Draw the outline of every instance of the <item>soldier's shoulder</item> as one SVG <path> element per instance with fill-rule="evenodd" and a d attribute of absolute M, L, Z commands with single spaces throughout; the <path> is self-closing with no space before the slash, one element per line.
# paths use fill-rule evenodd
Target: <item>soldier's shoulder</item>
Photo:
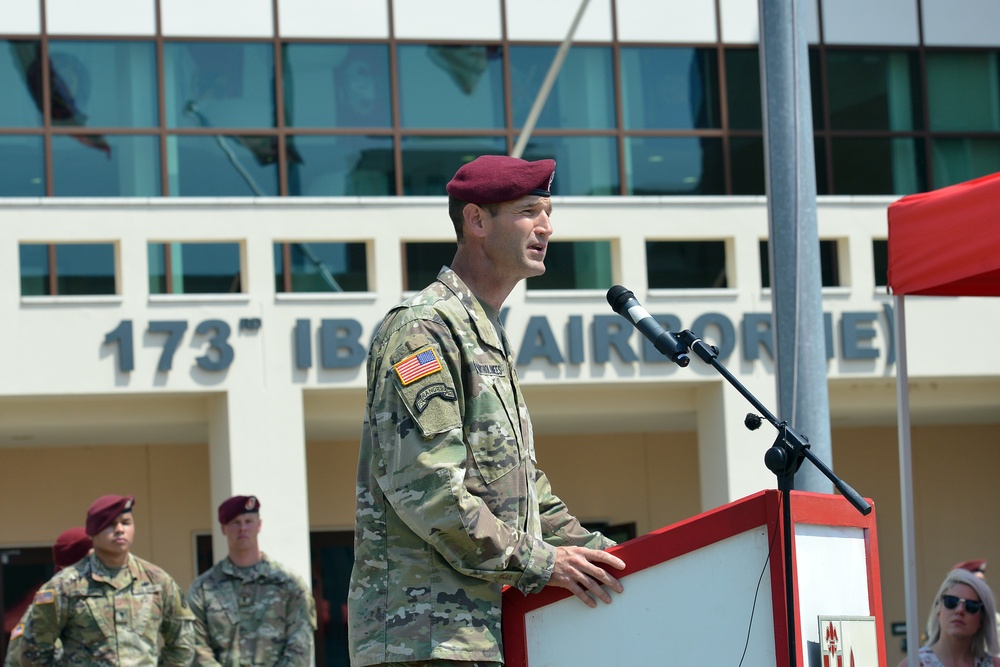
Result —
<path fill-rule="evenodd" d="M 307 589 L 304 579 L 288 567 L 281 563 L 273 560 L 265 556 L 269 576 L 273 579 L 292 586 Z"/>
<path fill-rule="evenodd" d="M 176 585 L 176 583 L 171 575 L 165 569 L 151 562 L 133 555 L 134 563 L 139 571 L 152 583 L 163 584 Z"/>

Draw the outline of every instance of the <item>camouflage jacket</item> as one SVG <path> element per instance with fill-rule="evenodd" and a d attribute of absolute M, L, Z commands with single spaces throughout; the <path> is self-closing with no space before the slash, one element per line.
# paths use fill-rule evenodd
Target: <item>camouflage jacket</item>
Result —
<path fill-rule="evenodd" d="M 237 568 L 228 557 L 216 564 L 193 582 L 189 590 L 187 600 L 195 619 L 196 656 L 193 665 L 305 666 L 310 664 L 316 620 L 314 598 L 302 579 L 278 563 L 265 557 L 251 568 Z"/>
<path fill-rule="evenodd" d="M 6 655 L 3 663 L 3 667 L 16 667 L 20 665 L 21 643 L 20 638 L 23 634 L 24 628 L 31 611 L 30 604 L 22 616 L 18 624 L 13 628 L 9 637 L 6 649 Z"/>
<path fill-rule="evenodd" d="M 500 621 L 501 588 L 507 584 L 529 594 L 543 589 L 553 572 L 556 546 L 575 545 L 604 548 L 615 543 L 582 527 L 550 489 L 546 476 L 536 468 L 532 430 L 508 347 L 475 296 L 454 272 L 446 268 L 429 287 L 389 312 L 375 334 L 368 356 L 368 392 L 359 459 L 354 563 L 349 592 L 349 639 L 353 665 L 435 659 L 500 661 L 502 657 Z"/>
<path fill-rule="evenodd" d="M 21 666 L 55 664 L 58 640 L 62 641 L 63 655 L 58 664 L 95 665 L 142 667 L 154 665 L 188 666 L 194 655 L 192 616 L 175 581 L 162 569 L 130 554 L 126 565 L 114 574 L 93 554 L 58 573 L 36 593 L 21 639 Z"/>

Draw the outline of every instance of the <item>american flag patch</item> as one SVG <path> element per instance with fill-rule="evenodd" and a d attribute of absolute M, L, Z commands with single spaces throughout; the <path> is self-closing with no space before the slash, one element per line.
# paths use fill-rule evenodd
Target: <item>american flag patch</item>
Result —
<path fill-rule="evenodd" d="M 41 590 L 36 593 L 34 597 L 34 604 L 48 604 L 54 602 L 54 591 L 50 590 Z"/>
<path fill-rule="evenodd" d="M 24 623 L 20 623 L 15 626 L 11 633 L 10 640 L 14 640 L 22 635 L 24 631 Z"/>
<path fill-rule="evenodd" d="M 428 348 L 407 357 L 394 365 L 394 368 L 404 387 L 417 380 L 442 370 L 441 364 L 433 349 Z"/>

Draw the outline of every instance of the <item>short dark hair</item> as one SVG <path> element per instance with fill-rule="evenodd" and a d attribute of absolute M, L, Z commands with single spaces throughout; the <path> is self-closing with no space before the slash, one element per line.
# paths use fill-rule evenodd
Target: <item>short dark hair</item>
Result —
<path fill-rule="evenodd" d="M 449 204 L 448 206 L 449 216 L 453 223 L 458 243 L 463 242 L 464 210 L 469 203 L 449 195 Z M 499 214 L 500 208 L 499 204 L 487 204 L 480 207 L 487 209 L 490 215 L 495 217 Z"/>

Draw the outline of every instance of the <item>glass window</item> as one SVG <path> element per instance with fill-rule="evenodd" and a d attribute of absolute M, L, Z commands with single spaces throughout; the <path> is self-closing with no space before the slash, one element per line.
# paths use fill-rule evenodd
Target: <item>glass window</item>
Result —
<path fill-rule="evenodd" d="M 155 127 L 158 123 L 158 106 L 156 96 L 156 72 L 155 49 L 153 42 L 129 42 L 57 41 L 49 41 L 52 83 L 51 109 L 53 124 L 68 126 L 115 127 Z"/>
<path fill-rule="evenodd" d="M 691 137 L 628 137 L 626 141 L 626 167 L 628 183 L 628 195 L 692 195 L 725 194 L 723 171 L 722 140 L 715 138 Z"/>
<path fill-rule="evenodd" d="M 553 290 L 604 289 L 613 284 L 611 246 L 610 241 L 554 241 L 548 244 L 545 260 L 546 271 L 543 275 L 530 278 L 526 281 L 526 289 L 531 290 Z"/>
<path fill-rule="evenodd" d="M 836 287 L 841 285 L 838 252 L 838 245 L 836 240 L 819 240 L 820 246 L 819 250 L 822 287 Z M 761 240 L 759 246 L 762 288 L 771 288 L 770 278 L 769 245 L 767 240 Z"/>
<path fill-rule="evenodd" d="M 762 137 L 730 137 L 730 160 L 732 176 L 732 195 L 766 195 L 766 183 L 764 146 Z"/>
<path fill-rule="evenodd" d="M 40 50 L 38 41 L 16 41 L 0 40 L 0 88 L 3 92 L 3 101 L 0 105 L 0 127 L 39 127 L 42 123 L 41 109 L 42 105 L 41 94 L 42 90 L 41 77 Z"/>
<path fill-rule="evenodd" d="M 557 195 L 580 195 L 603 196 L 620 194 L 620 183 L 618 161 L 617 138 L 610 136 L 545 136 L 533 135 L 523 154 L 525 160 L 551 158 L 556 160 L 556 175 L 552 183 L 552 194 Z"/>
<path fill-rule="evenodd" d="M 505 126 L 502 59 L 502 49 L 498 46 L 474 45 L 399 45 L 397 49 L 398 59 L 401 124 L 405 128 L 431 128 L 454 129 L 501 128 Z"/>
<path fill-rule="evenodd" d="M 827 67 L 830 123 L 832 129 L 888 130 L 901 131 L 914 129 L 919 123 L 919 86 L 916 52 L 864 51 L 843 51 L 827 50 Z"/>
<path fill-rule="evenodd" d="M 153 242 L 148 244 L 149 288 L 151 294 L 193 294 L 216 293 L 242 293 L 240 247 L 238 243 L 159 243 Z"/>
<path fill-rule="evenodd" d="M 882 240 L 876 239 L 872 241 L 873 265 L 873 271 L 874 281 L 876 286 L 884 286 L 888 285 L 888 245 L 887 240 Z"/>
<path fill-rule="evenodd" d="M 727 104 L 729 128 L 734 129 L 762 129 L 762 105 L 760 81 L 760 66 L 757 48 L 751 49 L 727 49 L 725 53 Z"/>
<path fill-rule="evenodd" d="M 167 126 L 172 127 L 191 127 L 268 128 L 275 126 L 274 79 L 274 46 L 268 43 L 197 42 L 168 42 L 163 45 Z"/>
<path fill-rule="evenodd" d="M 614 82 L 611 50 L 607 47 L 573 46 L 568 52 L 536 123 L 537 128 L 572 129 L 603 129 L 615 127 Z M 511 99 L 515 127 L 523 128 L 557 52 L 557 46 L 517 46 L 510 49 L 511 83 Z"/>
<path fill-rule="evenodd" d="M 172 196 L 275 196 L 279 194 L 277 157 L 279 141 L 276 136 L 228 135 L 200 136 L 185 135 L 167 137 L 169 188 Z M 302 160 L 293 150 L 287 149 L 289 161 Z"/>
<path fill-rule="evenodd" d="M 1000 171 L 1000 139 L 985 139 L 956 138 L 952 139 L 933 139 L 932 148 L 934 181 L 933 188 L 940 188 Z"/>
<path fill-rule="evenodd" d="M 936 131 L 1000 131 L 1000 51 L 983 52 L 927 52 L 927 82 L 930 129 Z"/>
<path fill-rule="evenodd" d="M 833 138 L 831 142 L 834 188 L 834 194 L 909 194 L 925 190 L 923 143 L 918 140 L 907 138 Z"/>
<path fill-rule="evenodd" d="M 144 196 L 159 196 L 161 192 L 159 136 L 99 135 L 65 135 L 52 137 L 54 195 L 59 196 Z"/>
<path fill-rule="evenodd" d="M 108 295 L 116 293 L 115 261 L 114 245 L 109 243 L 94 243 L 90 244 L 20 244 L 21 295 L 25 296 L 48 295 Z M 49 261 L 54 255 L 54 265 Z M 51 290 L 54 279 L 55 291 Z"/>
<path fill-rule="evenodd" d="M 646 241 L 646 255 L 648 286 L 652 288 L 724 288 L 728 286 L 726 263 L 726 242 L 720 241 Z"/>
<path fill-rule="evenodd" d="M 289 242 L 274 244 L 275 283 L 277 292 L 343 292 L 368 291 L 367 271 L 367 245 L 362 242 L 345 243 L 339 242 Z"/>
<path fill-rule="evenodd" d="M 481 155 L 488 154 L 506 154 L 506 141 L 504 137 L 403 137 L 402 142 L 403 183 L 404 195 L 447 196 L 445 185 L 452 178 L 459 167 Z"/>
<path fill-rule="evenodd" d="M 287 142 L 301 159 L 288 163 L 288 194 L 308 196 L 395 196 L 395 169 L 392 138 L 377 136 L 311 136 L 297 135 L 287 137 Z"/>
<path fill-rule="evenodd" d="M 283 46 L 285 123 L 293 127 L 391 127 L 392 118 L 388 46 L 384 44 L 289 44 Z"/>
<path fill-rule="evenodd" d="M 40 197 L 45 195 L 44 141 L 41 135 L 0 135 L 0 197 Z M 5 105 L 0 102 L 0 110 Z"/>
<path fill-rule="evenodd" d="M 622 47 L 620 53 L 622 72 L 622 99 L 625 129 L 697 129 L 721 127 L 718 93 L 719 89 L 718 68 L 715 49 L 647 47 Z"/>
<path fill-rule="evenodd" d="M 410 242 L 404 243 L 403 251 L 404 267 L 404 282 L 403 289 L 407 291 L 417 291 L 422 289 L 433 282 L 442 267 L 451 264 L 456 252 L 456 242 Z"/>

